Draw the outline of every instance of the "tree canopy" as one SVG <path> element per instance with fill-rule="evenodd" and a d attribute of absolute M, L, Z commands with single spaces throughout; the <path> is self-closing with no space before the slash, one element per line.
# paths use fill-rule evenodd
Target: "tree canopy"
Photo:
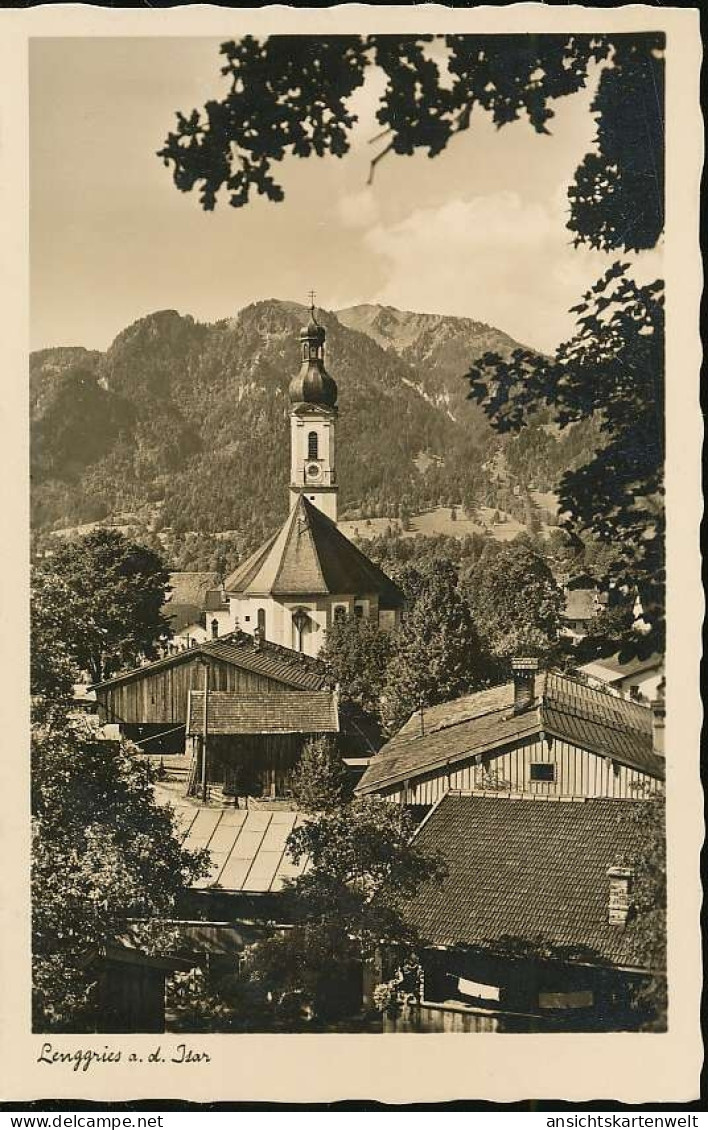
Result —
<path fill-rule="evenodd" d="M 47 654 L 48 632 L 52 634 L 77 672 L 86 671 L 94 682 L 124 666 L 136 663 L 141 656 L 153 657 L 159 641 L 169 637 L 169 626 L 160 611 L 165 599 L 169 576 L 161 559 L 156 553 L 128 539 L 116 529 L 100 528 L 60 547 L 35 568 L 33 627 L 36 631 L 33 668 L 37 678 L 44 678 L 38 665 Z"/>
<path fill-rule="evenodd" d="M 294 36 L 275 36 L 262 40 L 249 36 L 222 44 L 222 73 L 230 85 L 224 97 L 188 114 L 177 113 L 177 130 L 170 132 L 159 155 L 172 171 L 176 187 L 185 192 L 198 188 L 202 207 L 212 210 L 222 192 L 234 208 L 246 205 L 254 192 L 277 202 L 285 195 L 273 175 L 273 165 L 286 157 L 341 156 L 348 152 L 357 118 L 351 107 L 351 96 L 361 87 L 369 70 L 379 70 L 386 80 L 376 116 L 381 128 L 376 162 L 389 152 L 407 156 L 420 149 L 434 157 L 470 126 L 473 110 L 487 112 L 498 128 L 525 116 L 534 131 L 547 134 L 554 115 L 553 102 L 586 87 L 593 64 L 605 64 L 593 106 L 598 122 L 596 145 L 579 167 L 569 193 L 571 209 L 569 225 L 576 241 L 600 248 L 641 250 L 655 245 L 663 226 L 663 37 L 661 33 L 600 35 Z M 434 48 L 443 48 L 444 66 Z"/>

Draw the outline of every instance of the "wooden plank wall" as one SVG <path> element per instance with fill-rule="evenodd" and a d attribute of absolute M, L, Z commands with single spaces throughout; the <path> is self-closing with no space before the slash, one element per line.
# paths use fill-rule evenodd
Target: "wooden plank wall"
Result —
<path fill-rule="evenodd" d="M 143 674 L 127 682 L 97 691 L 101 722 L 152 723 L 185 723 L 189 689 L 204 689 L 204 669 L 195 658 Z M 209 690 L 226 690 L 246 693 L 265 692 L 284 689 L 282 683 L 218 660 L 210 659 Z"/>
<path fill-rule="evenodd" d="M 426 805 L 434 804 L 448 790 L 481 790 L 490 786 L 490 775 L 501 791 L 523 792 L 541 796 L 592 796 L 639 799 L 647 792 L 656 792 L 663 784 L 651 777 L 569 743 L 554 739 L 549 743 L 547 739 L 527 742 L 491 758 L 486 766 L 474 764 L 473 759 L 457 763 L 447 771 L 443 768 L 410 781 L 407 790 L 400 784 L 384 794 L 390 798 L 403 803 Z M 530 781 L 530 765 L 535 762 L 554 763 L 556 768 L 555 780 L 551 782 Z"/>

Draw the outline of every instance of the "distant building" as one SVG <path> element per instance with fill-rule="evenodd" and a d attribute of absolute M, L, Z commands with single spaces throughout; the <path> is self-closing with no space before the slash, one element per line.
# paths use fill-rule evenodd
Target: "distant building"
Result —
<path fill-rule="evenodd" d="M 562 621 L 561 634 L 576 642 L 587 635 L 589 624 L 594 618 L 606 605 L 606 599 L 602 597 L 596 588 L 578 588 L 564 587 L 565 605 L 561 615 Z"/>
<path fill-rule="evenodd" d="M 310 324 L 301 332 L 302 366 L 290 384 L 291 455 L 290 514 L 282 528 L 226 578 L 224 588 L 229 607 L 229 630 L 238 629 L 314 657 L 321 650 L 327 629 L 337 620 L 357 615 L 370 620 L 387 629 L 398 624 L 405 601 L 402 591 L 337 529 L 337 483 L 335 465 L 335 446 L 337 385 L 324 366 L 325 330 L 316 321 L 313 308 Z M 225 620 L 219 618 L 219 635 Z"/>
<path fill-rule="evenodd" d="M 619 661 L 619 653 L 605 659 L 597 659 L 582 666 L 578 669 L 592 684 L 611 688 L 621 694 L 646 701 L 653 701 L 657 696 L 664 673 L 664 657 L 655 653 L 644 659 L 634 659 L 624 663 Z"/>
<path fill-rule="evenodd" d="M 538 673 L 535 660 L 516 660 L 513 681 L 414 713 L 398 733 L 373 757 L 356 790 L 363 795 L 377 793 L 404 804 L 432 806 L 450 789 L 469 789 L 543 796 L 597 796 L 631 798 L 661 789 L 664 776 L 663 721 L 653 709 L 553 671 Z"/>
<path fill-rule="evenodd" d="M 646 850 L 634 802 L 597 798 L 587 799 L 531 798 L 522 794 L 510 798 L 449 792 L 437 804 L 415 834 L 417 845 L 426 851 L 440 853 L 448 869 L 446 878 L 422 886 L 405 911 L 422 938 L 422 1003 L 410 1009 L 393 1030 L 510 1032 L 632 1029 L 638 1021 L 631 994 L 651 973 L 642 950 L 633 905 L 636 862 Z"/>

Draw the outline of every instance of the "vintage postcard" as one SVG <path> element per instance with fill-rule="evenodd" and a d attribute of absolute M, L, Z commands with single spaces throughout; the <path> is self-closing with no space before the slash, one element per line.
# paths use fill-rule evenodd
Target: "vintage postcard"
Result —
<path fill-rule="evenodd" d="M 700 633 L 699 186 L 703 151 L 698 89 L 701 50 L 697 10 L 647 6 L 604 8 L 520 4 L 503 8 L 385 7 L 123 10 L 72 5 L 1 12 L 0 150 L 6 322 L 3 470 L 8 517 L 2 595 L 4 757 L 2 1099 L 240 1101 L 619 1100 L 633 1104 L 697 1099 L 700 1067 Z"/>

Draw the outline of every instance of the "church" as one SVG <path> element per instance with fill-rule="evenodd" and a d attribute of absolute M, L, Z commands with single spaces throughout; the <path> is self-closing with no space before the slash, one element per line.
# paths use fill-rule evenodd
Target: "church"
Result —
<path fill-rule="evenodd" d="M 319 654 L 327 631 L 334 622 L 351 617 L 364 617 L 387 631 L 399 624 L 404 604 L 403 592 L 338 529 L 336 460 L 337 384 L 325 369 L 325 329 L 317 322 L 313 305 L 309 322 L 300 334 L 301 367 L 289 384 L 291 452 L 290 514 L 281 528 L 263 545 L 237 567 L 225 581 L 225 606 L 211 621 L 212 635 L 240 631 L 311 656 Z"/>

